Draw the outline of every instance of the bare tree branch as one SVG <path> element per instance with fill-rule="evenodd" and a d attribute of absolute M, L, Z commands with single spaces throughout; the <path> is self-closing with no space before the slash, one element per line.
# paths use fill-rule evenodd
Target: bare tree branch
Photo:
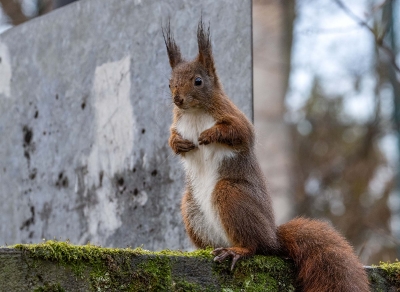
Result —
<path fill-rule="evenodd" d="M 400 68 L 396 61 L 396 56 L 392 49 L 384 43 L 383 39 L 385 35 L 385 30 L 382 34 L 382 36 L 378 36 L 378 32 L 369 26 L 367 22 L 362 19 L 352 12 L 342 1 L 343 0 L 333 0 L 343 11 L 359 25 L 363 27 L 364 27 L 371 32 L 374 37 L 376 45 L 379 47 L 388 55 L 393 66 L 398 73 L 400 73 Z M 378 7 L 381 7 L 385 5 L 387 1 L 385 1 Z"/>

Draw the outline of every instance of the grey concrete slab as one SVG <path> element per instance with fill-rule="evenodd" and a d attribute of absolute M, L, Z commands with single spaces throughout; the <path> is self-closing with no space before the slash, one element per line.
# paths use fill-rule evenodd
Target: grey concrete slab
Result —
<path fill-rule="evenodd" d="M 204 1 L 182 0 L 175 1 L 105 0 L 82 0 L 0 34 L 0 245 L 40 241 L 44 238 L 70 239 L 75 245 L 90 242 L 110 247 L 139 246 L 154 250 L 165 248 L 184 249 L 190 246 L 183 229 L 179 209 L 184 174 L 177 159 L 167 145 L 172 106 L 168 89 L 169 65 L 160 27 L 170 17 L 172 27 L 183 54 L 188 58 L 194 58 L 197 50 L 196 29 L 201 12 L 205 21 L 210 22 L 217 69 L 228 95 L 251 117 L 252 111 L 251 25 L 251 1 Z"/>

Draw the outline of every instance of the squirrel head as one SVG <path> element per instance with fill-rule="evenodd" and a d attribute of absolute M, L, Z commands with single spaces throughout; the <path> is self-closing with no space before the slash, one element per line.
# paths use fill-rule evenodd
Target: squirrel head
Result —
<path fill-rule="evenodd" d="M 184 110 L 195 109 L 206 109 L 212 105 L 212 100 L 218 91 L 222 90 L 215 68 L 210 37 L 210 30 L 209 26 L 205 31 L 202 20 L 200 20 L 197 31 L 198 49 L 198 56 L 192 61 L 187 61 L 182 58 L 180 50 L 173 37 L 170 28 L 170 23 L 163 30 L 163 35 L 166 46 L 170 64 L 172 71 L 169 84 L 174 104 L 179 108 Z"/>

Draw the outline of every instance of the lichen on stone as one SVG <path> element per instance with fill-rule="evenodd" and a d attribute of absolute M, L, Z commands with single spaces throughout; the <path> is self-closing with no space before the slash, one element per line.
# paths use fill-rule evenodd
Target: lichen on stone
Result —
<path fill-rule="evenodd" d="M 263 256 L 257 255 L 252 258 L 240 261 L 237 263 L 236 267 L 232 273 L 232 277 L 226 276 L 222 278 L 222 291 L 277 291 L 288 292 L 295 291 L 294 284 L 294 268 L 293 264 L 278 257 L 274 256 Z M 229 263 L 224 266 L 220 266 L 217 270 L 217 275 L 229 275 Z M 224 271 L 220 269 L 226 269 Z"/>
<path fill-rule="evenodd" d="M 219 264 L 212 262 L 211 249 L 198 250 L 193 252 L 187 252 L 166 250 L 158 252 L 152 252 L 139 248 L 104 248 L 89 244 L 80 246 L 76 246 L 69 243 L 51 240 L 38 244 L 19 244 L 14 246 L 30 258 L 40 261 L 52 261 L 71 270 L 77 279 L 89 282 L 92 291 L 217 291 L 294 291 L 293 284 L 293 265 L 289 262 L 278 257 L 257 256 L 238 262 L 232 273 L 229 261 Z M 206 275 L 206 282 L 201 282 L 198 278 L 202 271 L 194 271 L 201 261 Z M 188 265 L 181 269 L 181 265 L 185 260 Z M 177 272 L 177 267 L 182 270 Z"/>
<path fill-rule="evenodd" d="M 396 287 L 400 290 L 400 262 L 396 259 L 397 260 L 393 263 L 387 262 L 388 263 L 382 262 L 379 263 L 381 264 L 377 267 L 383 270 L 386 273 L 387 277 L 387 278 L 392 285 Z"/>
<path fill-rule="evenodd" d="M 61 285 L 57 283 L 58 284 L 46 284 L 42 286 L 38 287 L 33 290 L 33 292 L 66 292 L 65 289 L 63 289 Z"/>

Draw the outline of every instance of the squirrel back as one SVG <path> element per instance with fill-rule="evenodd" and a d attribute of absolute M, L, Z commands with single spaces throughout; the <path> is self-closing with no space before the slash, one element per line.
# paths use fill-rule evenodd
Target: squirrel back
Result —
<path fill-rule="evenodd" d="M 246 117 L 230 100 L 224 92 L 216 71 L 213 58 L 209 30 L 205 30 L 202 21 L 199 22 L 197 34 L 199 53 L 194 61 L 185 61 L 182 57 L 179 49 L 172 36 L 169 26 L 162 30 L 172 71 L 169 84 L 174 105 L 173 120 L 170 130 L 169 145 L 175 153 L 181 156 L 186 172 L 186 188 L 181 204 L 181 211 L 186 230 L 193 243 L 199 248 L 214 247 L 214 260 L 219 262 L 232 257 L 232 270 L 237 260 L 257 254 L 277 254 L 289 257 L 293 260 L 298 270 L 297 284 L 306 292 L 341 291 L 368 291 L 368 281 L 364 270 L 347 241 L 328 225 L 319 221 L 298 218 L 278 227 L 276 226 L 271 201 L 254 149 L 254 128 Z"/>

